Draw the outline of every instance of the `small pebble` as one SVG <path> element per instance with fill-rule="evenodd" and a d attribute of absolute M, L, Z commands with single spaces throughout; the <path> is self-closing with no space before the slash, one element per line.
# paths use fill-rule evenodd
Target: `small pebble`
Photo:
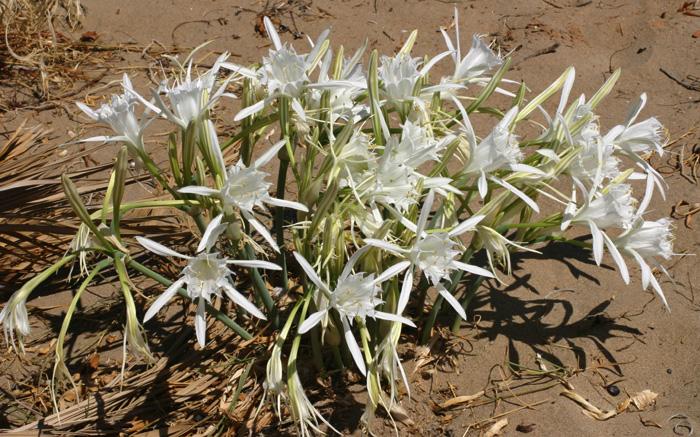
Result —
<path fill-rule="evenodd" d="M 671 373 L 672 375 L 672 370 L 671 368 L 667 368 L 666 371 L 666 373 L 670 375 Z"/>
<path fill-rule="evenodd" d="M 620 389 L 615 385 L 610 385 L 606 387 L 607 392 L 612 396 L 616 396 L 620 394 Z"/>

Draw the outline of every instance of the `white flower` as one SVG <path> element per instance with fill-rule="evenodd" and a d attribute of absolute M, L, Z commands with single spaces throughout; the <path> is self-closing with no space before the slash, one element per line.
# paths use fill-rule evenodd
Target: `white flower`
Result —
<path fill-rule="evenodd" d="M 505 115 L 494 128 L 491 133 L 472 149 L 469 163 L 465 169 L 465 174 L 485 174 L 501 169 L 510 168 L 522 159 L 523 155 L 516 137 L 510 130 L 510 126 L 517 115 L 518 111 L 518 107 L 512 107 Z"/>
<path fill-rule="evenodd" d="M 26 296 L 23 289 L 19 289 L 10 298 L 0 313 L 0 324 L 2 324 L 5 339 L 8 344 L 14 345 L 15 341 L 15 333 L 17 333 L 21 345 L 21 338 L 30 334 L 30 326 L 26 306 Z"/>
<path fill-rule="evenodd" d="M 323 423 L 336 433 L 340 435 L 343 434 L 333 427 L 319 412 L 308 398 L 297 372 L 296 368 L 289 377 L 288 386 L 289 409 L 302 437 L 324 434 L 319 428 L 319 421 Z"/>
<path fill-rule="evenodd" d="M 459 303 L 440 283 L 445 280 L 449 281 L 451 272 L 457 269 L 488 277 L 494 277 L 492 273 L 482 268 L 464 263 L 456 259 L 462 252 L 460 242 L 453 240 L 458 236 L 472 230 L 485 216 L 476 215 L 457 225 L 450 231 L 435 231 L 428 233 L 425 229 L 434 200 L 434 191 L 430 190 L 426 198 L 416 225 L 404 217 L 400 217 L 401 223 L 408 229 L 415 234 L 415 238 L 410 247 L 404 248 L 386 241 L 374 239 L 365 239 L 365 244 L 386 250 L 409 262 L 410 266 L 405 275 L 402 288 L 397 307 L 397 313 L 401 314 L 407 305 L 414 280 L 413 271 L 416 267 L 423 273 L 432 285 L 436 286 L 439 292 L 462 317 L 466 318 L 463 308 Z"/>
<path fill-rule="evenodd" d="M 400 262 L 390 267 L 380 275 L 361 273 L 352 273 L 354 265 L 359 258 L 365 251 L 361 249 L 352 256 L 339 277 L 333 290 L 323 282 L 313 268 L 303 256 L 297 252 L 292 253 L 309 279 L 324 295 L 328 301 L 327 307 L 307 317 L 298 330 L 300 334 L 306 333 L 323 319 L 327 317 L 330 309 L 335 309 L 340 316 L 347 345 L 361 373 L 366 374 L 366 367 L 359 347 L 350 327 L 355 319 L 363 321 L 368 317 L 398 322 L 414 327 L 413 322 L 401 316 L 376 310 L 375 307 L 383 303 L 380 297 L 382 292 L 381 283 L 400 273 L 411 264 L 407 261 Z"/>
<path fill-rule="evenodd" d="M 230 264 L 251 268 L 261 268 L 273 270 L 282 270 L 279 266 L 265 261 L 231 260 L 221 257 L 215 252 L 210 252 L 218 237 L 224 229 L 225 225 L 221 223 L 223 215 L 219 215 L 210 222 L 197 248 L 196 256 L 189 256 L 181 254 L 156 242 L 144 237 L 136 237 L 137 241 L 145 248 L 159 255 L 185 259 L 189 262 L 182 271 L 180 278 L 168 287 L 164 293 L 160 295 L 147 311 L 144 317 L 144 322 L 149 320 L 184 286 L 190 299 L 197 302 L 197 310 L 195 320 L 195 328 L 197 340 L 200 346 L 205 346 L 206 323 L 205 310 L 206 303 L 211 303 L 212 296 L 222 297 L 221 290 L 235 303 L 254 316 L 264 320 L 266 319 L 262 312 L 236 290 L 231 280 L 231 271 L 226 267 Z"/>
<path fill-rule="evenodd" d="M 629 275 L 625 264 L 619 251 L 611 238 L 602 229 L 613 227 L 626 229 L 630 227 L 636 218 L 634 207 L 635 200 L 631 194 L 632 190 L 629 184 L 612 184 L 600 193 L 591 192 L 583 206 L 577 209 L 575 196 L 576 192 L 573 193 L 572 202 L 568 204 L 564 212 L 561 229 L 565 230 L 571 223 L 587 225 L 591 231 L 593 253 L 595 262 L 600 265 L 603 257 L 604 247 L 607 247 L 620 269 L 621 275 L 627 284 L 629 280 Z M 649 176 L 646 194 L 640 206 L 640 214 L 647 205 L 654 185 Z"/>
<path fill-rule="evenodd" d="M 670 278 L 668 271 L 656 260 L 656 256 L 668 260 L 673 256 L 673 245 L 672 224 L 671 220 L 664 218 L 654 221 L 647 221 L 639 217 L 632 226 L 614 240 L 614 243 L 622 253 L 634 258 L 642 270 L 642 283 L 643 289 L 647 289 L 650 284 L 668 309 L 668 303 L 658 281 L 651 271 L 650 263 L 659 268 Z M 618 266 L 623 269 L 618 261 Z"/>
<path fill-rule="evenodd" d="M 565 215 L 564 223 L 570 222 L 576 224 L 586 224 L 595 223 L 596 227 L 603 228 L 613 227 L 624 228 L 631 226 L 635 214 L 634 202 L 631 185 L 625 184 L 614 184 L 609 186 L 600 194 L 594 194 L 591 199 L 590 197 L 582 207 L 572 212 L 572 204 L 569 204 L 568 211 Z M 566 229 L 565 225 L 562 229 Z"/>
<path fill-rule="evenodd" d="M 403 50 L 393 57 L 382 56 L 378 71 L 379 77 L 385 93 L 389 100 L 400 102 L 408 100 L 414 100 L 414 90 L 419 78 L 427 74 L 432 67 L 439 61 L 451 53 L 447 51 L 437 55 L 424 64 L 419 70 L 420 62 L 420 58 L 412 58 L 408 52 Z M 439 85 L 423 91 L 432 91 L 441 89 Z"/>
<path fill-rule="evenodd" d="M 645 258 L 650 258 L 659 256 L 667 260 L 673 255 L 673 238 L 671 226 L 671 219 L 663 218 L 655 221 L 637 220 L 632 227 L 615 239 L 616 245 L 624 252 L 631 254 L 636 253 Z"/>
<path fill-rule="evenodd" d="M 280 96 L 292 98 L 292 107 L 303 119 L 304 113 L 298 99 L 307 88 L 309 81 L 308 75 L 317 64 L 319 56 L 329 33 L 329 30 L 323 31 L 307 55 L 299 55 L 292 46 L 282 43 L 274 25 L 266 15 L 263 19 L 265 28 L 274 46 L 269 52 L 268 56 L 263 58 L 262 66 L 256 71 L 251 70 L 231 63 L 223 63 L 222 67 L 237 72 L 258 82 L 267 89 L 267 95 L 265 99 L 243 109 L 234 117 L 234 121 L 239 121 L 262 110 Z"/>
<path fill-rule="evenodd" d="M 177 82 L 171 87 L 165 85 L 161 87 L 170 102 L 169 108 L 158 93 L 154 91 L 153 95 L 158 109 L 158 113 L 185 130 L 192 122 L 196 122 L 205 117 L 208 111 L 218 100 L 221 96 L 228 95 L 225 91 L 232 78 L 226 79 L 215 92 L 214 88 L 218 73 L 229 54 L 223 53 L 215 62 L 211 69 L 201 76 L 193 80 L 191 76 L 191 62 L 189 65 L 184 80 Z"/>
<path fill-rule="evenodd" d="M 123 94 L 112 96 L 110 103 L 102 104 L 99 109 L 94 110 L 90 108 L 82 102 L 76 102 L 77 106 L 89 117 L 97 122 L 109 125 L 113 131 L 118 135 L 114 136 L 101 136 L 93 137 L 83 140 L 83 142 L 96 141 L 105 141 L 112 142 L 119 141 L 126 142 L 139 149 L 144 151 L 143 134 L 145 129 L 151 121 L 144 119 L 140 122 L 135 112 L 136 101 L 139 100 L 126 73 L 123 76 L 122 85 L 125 91 Z M 148 109 L 153 109 L 149 105 Z"/>
<path fill-rule="evenodd" d="M 475 34 L 472 38 L 472 44 L 470 49 L 466 56 L 462 59 L 460 43 L 459 22 L 458 10 L 455 7 L 454 14 L 454 23 L 456 42 L 456 47 L 447 33 L 444 29 L 440 29 L 448 49 L 450 50 L 455 66 L 455 70 L 451 79 L 458 82 L 467 81 L 472 81 L 480 78 L 483 74 L 496 67 L 500 66 L 503 62 L 501 58 L 489 48 L 489 46 L 482 41 L 479 35 Z"/>
<path fill-rule="evenodd" d="M 254 162 L 253 166 L 248 167 L 240 160 L 226 172 L 222 187 L 218 190 L 201 186 L 190 186 L 181 188 L 178 192 L 219 198 L 225 207 L 238 209 L 243 216 L 266 240 L 279 253 L 279 248 L 265 226 L 255 218 L 254 207 L 263 208 L 267 205 L 294 209 L 308 213 L 308 208 L 300 203 L 272 197 L 268 191 L 271 184 L 265 179 L 269 174 L 260 169 L 269 162 L 285 144 L 285 139 L 274 145 Z"/>
<path fill-rule="evenodd" d="M 363 174 L 369 169 L 370 165 L 374 165 L 377 157 L 369 150 L 370 142 L 369 137 L 358 129 L 354 132 L 352 136 L 335 157 L 334 164 L 339 183 L 339 187 L 351 186 L 358 182 Z"/>
<path fill-rule="evenodd" d="M 409 54 L 400 53 L 393 57 L 382 56 L 381 60 L 381 64 L 378 71 L 380 80 L 382 81 L 383 88 L 390 100 L 400 101 L 412 98 L 415 85 L 420 75 L 418 68 L 420 59 L 412 58 Z"/>
<path fill-rule="evenodd" d="M 427 130 L 419 125 L 414 124 L 410 121 L 406 121 L 403 126 L 400 140 L 393 136 L 388 139 L 392 142 L 391 151 L 394 161 L 404 164 L 409 167 L 416 168 L 422 164 L 429 161 L 437 161 L 440 159 L 439 154 L 455 137 L 451 135 L 446 136 L 440 140 L 436 140 L 429 135 Z"/>
<path fill-rule="evenodd" d="M 519 163 L 523 155 L 516 137 L 510 130 L 510 126 L 518 114 L 518 106 L 510 109 L 499 122 L 488 136 L 475 146 L 470 140 L 471 150 L 468 164 L 462 172 L 466 175 L 478 175 L 477 186 L 480 195 L 483 199 L 488 194 L 488 179 L 501 186 L 520 198 L 531 208 L 536 212 L 539 212 L 539 208 L 535 201 L 511 184 L 504 180 L 487 174 L 495 171 L 506 169 L 540 177 L 545 175 L 542 171 L 531 166 Z M 467 120 L 465 115 L 465 124 Z"/>
<path fill-rule="evenodd" d="M 615 145 L 624 152 L 629 155 L 638 155 L 647 153 L 654 149 L 659 155 L 663 155 L 663 144 L 666 140 L 662 134 L 664 130 L 660 122 L 656 119 L 652 117 L 640 122 L 635 123 L 636 119 L 646 103 L 647 98 L 646 93 L 643 93 L 631 110 L 625 125 L 614 126 L 604 138 L 605 142 Z"/>
<path fill-rule="evenodd" d="M 582 181 L 589 181 L 591 187 L 596 187 L 606 179 L 611 180 L 618 176 L 620 172 L 618 167 L 620 162 L 614 155 L 614 147 L 610 144 L 605 142 L 599 133 L 598 125 L 595 121 L 591 121 L 583 127 L 580 133 L 573 138 L 574 144 L 581 148 L 579 152 L 568 169 L 570 175 Z"/>

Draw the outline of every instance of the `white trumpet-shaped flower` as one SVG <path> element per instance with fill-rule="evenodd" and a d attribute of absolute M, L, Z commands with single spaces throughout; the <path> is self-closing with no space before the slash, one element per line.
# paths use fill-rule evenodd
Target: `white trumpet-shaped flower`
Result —
<path fill-rule="evenodd" d="M 288 406 L 299 432 L 302 437 L 308 437 L 321 434 L 324 434 L 319 427 L 322 422 L 337 434 L 342 435 L 342 433 L 332 426 L 320 413 L 309 399 L 302 384 L 297 371 L 294 371 L 289 378 L 287 389 L 288 389 Z"/>
<path fill-rule="evenodd" d="M 672 225 L 670 219 L 664 218 L 654 221 L 648 221 L 639 218 L 633 225 L 614 240 L 614 244 L 623 254 L 633 257 L 640 267 L 642 274 L 642 283 L 643 289 L 647 289 L 650 284 L 666 307 L 669 308 L 668 302 L 658 281 L 652 272 L 649 263 L 658 268 L 670 277 L 669 272 L 656 260 L 657 256 L 667 260 L 673 255 L 673 244 Z"/>
<path fill-rule="evenodd" d="M 211 303 L 212 297 L 222 297 L 221 290 L 236 304 L 255 317 L 265 320 L 265 315 L 234 287 L 228 265 L 234 265 L 250 268 L 260 268 L 272 270 L 282 270 L 278 265 L 269 262 L 256 260 L 230 260 L 211 250 L 226 226 L 222 222 L 223 215 L 219 215 L 212 220 L 206 229 L 194 256 L 181 254 L 161 244 L 144 237 L 136 237 L 137 241 L 147 250 L 162 256 L 181 258 L 187 260 L 187 264 L 181 273 L 181 277 L 170 285 L 155 301 L 149 308 L 144 317 L 144 322 L 149 320 L 184 286 L 189 297 L 198 304 L 195 319 L 195 329 L 197 340 L 200 346 L 205 346 L 206 324 L 206 318 L 205 313 L 206 303 Z"/>
<path fill-rule="evenodd" d="M 611 180 L 618 176 L 620 172 L 619 167 L 619 161 L 614 155 L 615 150 L 612 145 L 604 141 L 600 135 L 598 126 L 595 121 L 589 121 L 582 129 L 580 133 L 573 138 L 574 145 L 580 147 L 580 150 L 568 168 L 568 171 L 571 176 L 582 182 L 588 182 L 588 186 L 593 189 L 606 180 Z"/>
<path fill-rule="evenodd" d="M 422 164 L 429 161 L 438 161 L 440 158 L 439 153 L 456 137 L 449 135 L 438 140 L 431 137 L 425 128 L 410 121 L 406 121 L 403 126 L 400 140 L 394 136 L 390 137 L 389 141 L 392 141 L 391 151 L 393 160 L 412 168 L 417 168 Z"/>
<path fill-rule="evenodd" d="M 523 200 L 534 211 L 539 212 L 539 208 L 535 201 L 520 190 L 504 180 L 487 174 L 495 171 L 508 169 L 514 171 L 540 176 L 545 175 L 542 171 L 531 166 L 519 163 L 523 157 L 517 138 L 511 131 L 511 124 L 516 119 L 518 112 L 517 106 L 510 109 L 493 129 L 491 133 L 478 144 L 472 146 L 468 164 L 462 172 L 466 175 L 478 175 L 477 188 L 482 199 L 488 194 L 488 180 L 498 184 Z"/>
<path fill-rule="evenodd" d="M 473 35 L 472 40 L 472 44 L 467 54 L 462 59 L 459 26 L 459 17 L 457 7 L 454 12 L 455 45 L 444 29 L 440 29 L 455 65 L 455 69 L 453 74 L 451 80 L 457 82 L 467 82 L 479 80 L 483 75 L 492 69 L 499 66 L 503 63 L 502 59 L 483 41 L 479 35 Z"/>
<path fill-rule="evenodd" d="M 401 102 L 409 100 L 414 100 L 414 93 L 418 80 L 429 72 L 436 63 L 451 53 L 450 51 L 446 51 L 437 55 L 421 66 L 420 58 L 414 58 L 406 51 L 402 50 L 399 53 L 392 57 L 383 56 L 378 71 L 380 81 L 383 86 L 383 90 L 387 97 L 390 101 Z M 429 88 L 430 91 L 440 90 L 442 85 L 437 85 Z"/>
<path fill-rule="evenodd" d="M 253 227 L 275 250 L 279 252 L 279 248 L 269 232 L 262 223 L 255 218 L 254 207 L 265 209 L 265 205 L 288 208 L 308 212 L 308 208 L 300 203 L 276 198 L 269 194 L 270 183 L 265 179 L 270 174 L 260 169 L 274 157 L 285 144 L 285 139 L 277 143 L 255 161 L 251 167 L 246 166 L 242 160 L 230 167 L 226 173 L 222 187 L 218 189 L 200 186 L 190 186 L 181 188 L 178 192 L 213 197 L 220 199 L 224 206 L 239 210 L 241 214 Z"/>
<path fill-rule="evenodd" d="M 647 98 L 646 93 L 643 93 L 632 108 L 625 124 L 616 126 L 609 131 L 604 138 L 605 142 L 612 144 L 620 149 L 630 155 L 638 155 L 647 153 L 654 150 L 661 156 L 663 153 L 663 144 L 665 140 L 663 133 L 663 127 L 657 119 L 652 117 L 640 122 L 634 123 L 647 102 Z"/>
<path fill-rule="evenodd" d="M 268 56 L 263 58 L 262 66 L 255 71 L 230 63 L 224 63 L 222 67 L 241 74 L 254 80 L 264 87 L 267 93 L 266 98 L 252 105 L 242 109 L 234 118 L 235 122 L 241 120 L 261 111 L 279 97 L 284 96 L 292 99 L 292 109 L 302 117 L 306 117 L 300 103 L 299 99 L 309 86 L 309 74 L 319 62 L 318 58 L 330 31 L 324 31 L 315 42 L 311 51 L 304 55 L 299 55 L 291 45 L 283 44 L 271 20 L 266 15 L 262 21 L 275 49 L 270 50 Z"/>
<path fill-rule="evenodd" d="M 93 109 L 81 102 L 76 102 L 77 106 L 89 117 L 95 121 L 109 125 L 116 135 L 114 136 L 98 136 L 85 139 L 81 142 L 99 141 L 112 142 L 125 142 L 141 150 L 144 150 L 143 135 L 145 129 L 151 121 L 144 117 L 140 122 L 135 112 L 136 104 L 140 99 L 134 91 L 130 80 L 127 74 L 125 73 L 122 80 L 123 94 L 113 95 L 110 102 L 103 104 L 98 109 Z M 156 109 L 149 103 L 147 109 Z"/>
<path fill-rule="evenodd" d="M 430 190 L 425 200 L 416 225 L 404 217 L 400 217 L 401 223 L 408 229 L 416 235 L 411 246 L 405 248 L 383 240 L 371 239 L 365 239 L 365 243 L 370 246 L 377 247 L 390 252 L 409 263 L 409 267 L 405 275 L 397 307 L 397 313 L 401 314 L 408 303 L 414 280 L 414 269 L 418 268 L 422 273 L 461 317 L 466 318 L 464 310 L 457 300 L 441 283 L 446 280 L 450 282 L 450 274 L 457 269 L 474 274 L 490 277 L 495 277 L 492 273 L 485 269 L 462 262 L 456 259 L 463 252 L 461 243 L 454 239 L 469 231 L 474 230 L 476 226 L 485 216 L 476 215 L 458 224 L 448 231 L 437 230 L 428 232 L 426 228 L 434 200 L 434 191 Z"/>
<path fill-rule="evenodd" d="M 9 344 L 15 345 L 15 333 L 19 335 L 21 345 L 21 337 L 29 335 L 30 331 L 30 326 L 26 306 L 26 298 L 24 290 L 20 289 L 13 294 L 0 312 L 0 324 L 2 324 L 5 340 Z"/>
<path fill-rule="evenodd" d="M 326 298 L 328 303 L 325 308 L 308 316 L 299 328 L 299 333 L 303 334 L 307 332 L 328 316 L 329 311 L 333 309 L 337 311 L 340 317 L 343 327 L 345 341 L 361 373 L 366 374 L 366 366 L 358 344 L 351 330 L 351 326 L 356 319 L 364 321 L 367 317 L 403 323 L 410 326 L 415 327 L 412 321 L 396 314 L 379 311 L 374 308 L 383 303 L 380 297 L 382 291 L 381 284 L 385 281 L 400 273 L 411 264 L 407 261 L 402 261 L 390 267 L 378 276 L 362 272 L 353 274 L 354 265 L 362 254 L 366 251 L 361 249 L 351 257 L 332 290 L 327 284 L 323 282 L 308 261 L 299 252 L 293 252 L 294 256 L 308 278 Z"/>
<path fill-rule="evenodd" d="M 217 59 L 212 67 L 204 75 L 192 80 L 191 62 L 188 66 L 184 80 L 177 82 L 171 87 L 164 85 L 160 88 L 168 99 L 170 106 L 166 104 L 158 92 L 153 93 L 154 98 L 159 114 L 184 129 L 188 127 L 190 123 L 198 121 L 203 118 L 222 96 L 234 96 L 225 92 L 232 77 L 225 79 L 219 88 L 215 90 L 217 75 L 229 54 L 225 53 Z"/>

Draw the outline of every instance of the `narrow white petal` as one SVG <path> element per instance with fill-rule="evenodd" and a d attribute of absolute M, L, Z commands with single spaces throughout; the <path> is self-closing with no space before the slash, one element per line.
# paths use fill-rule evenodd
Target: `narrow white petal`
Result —
<path fill-rule="evenodd" d="M 539 208 L 535 201 L 520 190 L 515 187 L 507 182 L 498 178 L 492 177 L 491 180 L 502 186 L 518 197 L 522 200 L 534 211 L 539 213 Z"/>
<path fill-rule="evenodd" d="M 268 35 L 277 51 L 283 47 L 279 36 L 273 24 L 269 18 L 266 15 L 263 19 L 265 28 Z"/>
<path fill-rule="evenodd" d="M 244 119 L 264 109 L 266 102 L 263 100 L 261 100 L 252 105 L 242 109 L 234 116 L 234 121 L 239 121 Z"/>
<path fill-rule="evenodd" d="M 386 312 L 376 311 L 371 314 L 373 318 L 385 320 L 395 322 L 401 323 L 415 328 L 417 326 L 409 319 L 399 315 Z"/>
<path fill-rule="evenodd" d="M 452 307 L 458 314 L 462 319 L 466 320 L 466 314 L 464 309 L 457 299 L 442 285 L 438 285 L 437 289 L 439 293 Z"/>
<path fill-rule="evenodd" d="M 307 207 L 301 203 L 287 200 L 280 199 L 272 197 L 267 197 L 269 198 L 264 199 L 264 202 L 270 205 L 279 207 L 292 209 L 305 212 L 309 211 Z"/>
<path fill-rule="evenodd" d="M 410 267 L 406 272 L 402 285 L 397 306 L 397 313 L 400 314 L 404 311 L 408 303 L 413 286 L 414 276 L 413 271 L 413 267 Z"/>
<path fill-rule="evenodd" d="M 170 285 L 153 303 L 149 308 L 144 316 L 143 321 L 144 323 L 151 319 L 177 292 L 183 285 L 185 281 L 183 277 Z"/>
<path fill-rule="evenodd" d="M 198 301 L 197 309 L 195 319 L 195 330 L 197 341 L 201 348 L 205 346 L 206 330 L 205 300 L 200 297 Z"/>
<path fill-rule="evenodd" d="M 94 120 L 96 120 L 99 118 L 97 113 L 92 109 L 85 104 L 81 102 L 76 102 L 76 104 L 82 112 L 83 112 L 90 118 Z"/>
<path fill-rule="evenodd" d="M 364 239 L 365 244 L 382 249 L 397 255 L 408 252 L 408 251 L 392 243 L 387 242 L 382 240 L 374 239 Z"/>
<path fill-rule="evenodd" d="M 373 282 L 373 284 L 379 284 L 398 274 L 407 268 L 411 263 L 408 261 L 402 261 L 390 267 L 378 276 Z"/>
<path fill-rule="evenodd" d="M 169 256 L 181 258 L 185 259 L 189 259 L 190 257 L 181 254 L 161 244 L 149 239 L 144 237 L 136 236 L 136 239 L 143 247 L 152 252 L 162 256 Z"/>
<path fill-rule="evenodd" d="M 433 190 L 430 190 L 424 201 L 418 220 L 416 224 L 417 229 L 416 234 L 421 234 L 424 230 L 433 205 L 435 195 Z"/>
<path fill-rule="evenodd" d="M 478 180 L 477 185 L 478 191 L 480 195 L 480 196 L 483 200 L 486 196 L 488 192 L 488 186 L 486 176 L 484 172 L 482 171 Z"/>
<path fill-rule="evenodd" d="M 308 316 L 300 326 L 299 325 L 298 332 L 300 334 L 304 334 L 310 330 L 319 323 L 327 313 L 327 309 L 323 311 L 319 311 L 312 314 Z"/>
<path fill-rule="evenodd" d="M 457 236 L 462 234 L 473 229 L 476 225 L 482 221 L 486 217 L 483 215 L 475 215 L 464 221 L 452 229 L 448 234 L 451 237 Z"/>
<path fill-rule="evenodd" d="M 492 272 L 483 268 L 469 264 L 464 263 L 459 261 L 452 261 L 452 264 L 457 268 L 464 271 L 474 274 L 486 277 L 493 278 L 495 277 Z"/>
<path fill-rule="evenodd" d="M 305 258 L 299 253 L 295 251 L 293 255 L 306 274 L 309 280 L 321 290 L 327 293 L 331 293 L 329 289 L 325 284 L 319 277 L 313 268 Z"/>
<path fill-rule="evenodd" d="M 306 115 L 304 109 L 300 103 L 298 99 L 294 98 L 293 100 L 292 98 L 291 106 L 293 110 L 299 117 L 301 121 L 306 122 Z"/>
<path fill-rule="evenodd" d="M 242 267 L 251 268 L 260 268 L 270 270 L 282 270 L 282 268 L 276 264 L 267 261 L 257 260 L 227 260 L 227 263 L 235 265 Z"/>
<path fill-rule="evenodd" d="M 198 245 L 197 249 L 197 253 L 202 252 L 209 249 L 214 246 L 219 236 L 223 231 L 225 227 L 220 224 L 223 218 L 223 214 L 218 214 L 215 218 L 211 220 L 206 229 Z"/>
<path fill-rule="evenodd" d="M 603 232 L 599 228 L 593 221 L 589 221 L 589 224 L 592 237 L 592 246 L 594 258 L 594 260 L 599 267 L 602 261 L 604 247 Z"/>
<path fill-rule="evenodd" d="M 264 225 L 250 215 L 247 218 L 249 222 L 253 227 L 270 245 L 276 252 L 280 252 L 279 248 L 272 236 Z"/>
<path fill-rule="evenodd" d="M 263 320 L 267 320 L 264 314 L 251 302 L 244 296 L 235 289 L 228 281 L 224 281 L 222 284 L 225 292 L 228 297 L 237 305 L 241 307 L 253 316 Z"/>
<path fill-rule="evenodd" d="M 361 350 L 353 334 L 347 321 L 343 317 L 343 321 L 344 336 L 349 350 L 358 368 L 363 375 L 366 375 L 366 368 L 364 360 L 362 354 Z"/>
<path fill-rule="evenodd" d="M 432 67 L 438 62 L 447 56 L 452 54 L 454 52 L 450 50 L 448 50 L 437 55 L 428 61 L 423 67 L 420 71 L 419 74 L 422 76 L 429 72 Z"/>
<path fill-rule="evenodd" d="M 178 192 L 185 194 L 191 194 L 205 196 L 216 196 L 219 194 L 219 190 L 216 190 L 208 187 L 198 186 L 187 186 L 179 189 Z"/>
<path fill-rule="evenodd" d="M 286 140 L 285 139 L 279 141 L 272 146 L 262 155 L 256 160 L 254 164 L 255 168 L 262 167 L 275 157 L 281 148 L 285 146 Z"/>
<path fill-rule="evenodd" d="M 607 247 L 610 253 L 617 265 L 620 271 L 622 277 L 625 284 L 629 284 L 630 278 L 627 266 L 623 257 L 614 243 L 607 234 L 603 234 L 605 241 Z"/>

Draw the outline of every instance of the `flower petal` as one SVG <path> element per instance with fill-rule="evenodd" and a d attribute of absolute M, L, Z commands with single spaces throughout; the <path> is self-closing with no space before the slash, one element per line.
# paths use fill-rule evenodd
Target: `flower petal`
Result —
<path fill-rule="evenodd" d="M 168 256 L 181 258 L 186 259 L 190 259 L 190 257 L 179 253 L 161 244 L 149 239 L 144 237 L 136 236 L 136 239 L 143 247 L 152 252 L 162 256 Z"/>
<path fill-rule="evenodd" d="M 204 196 L 216 196 L 220 194 L 219 190 L 213 189 L 208 187 L 198 186 L 187 186 L 179 189 L 178 192 L 185 194 L 192 194 Z"/>
<path fill-rule="evenodd" d="M 266 261 L 258 260 L 226 260 L 227 263 L 243 267 L 250 268 L 260 268 L 270 270 L 283 270 L 279 265 Z"/>
<path fill-rule="evenodd" d="M 307 260 L 299 253 L 295 251 L 293 255 L 306 274 L 309 280 L 321 290 L 325 292 L 330 294 L 330 290 L 325 284 L 319 277 L 313 268 Z"/>
<path fill-rule="evenodd" d="M 344 337 L 348 348 L 358 368 L 363 375 L 366 375 L 366 367 L 362 353 L 360 348 L 354 336 L 346 319 L 344 317 L 342 321 L 344 333 Z"/>
<path fill-rule="evenodd" d="M 414 276 L 413 271 L 413 267 L 410 267 L 406 272 L 402 285 L 397 306 L 397 313 L 400 314 L 404 311 L 410 298 L 410 294 L 413 288 Z"/>
<path fill-rule="evenodd" d="M 195 331 L 198 344 L 203 348 L 205 346 L 206 332 L 206 323 L 205 304 L 205 300 L 201 296 L 198 300 L 197 309 L 195 317 Z"/>
<path fill-rule="evenodd" d="M 270 205 L 285 208 L 293 209 L 305 212 L 309 211 L 307 207 L 301 203 L 287 200 L 280 199 L 272 197 L 267 197 L 269 198 L 264 199 L 264 202 Z"/>
<path fill-rule="evenodd" d="M 246 218 L 248 221 L 255 229 L 270 245 L 272 249 L 279 253 L 280 249 L 266 227 L 251 215 L 248 215 Z"/>
<path fill-rule="evenodd" d="M 476 225 L 482 221 L 486 217 L 483 215 L 475 215 L 466 220 L 459 224 L 451 230 L 448 234 L 451 237 L 457 236 L 474 229 Z"/>
<path fill-rule="evenodd" d="M 185 282 L 185 278 L 181 278 L 171 284 L 151 305 L 144 316 L 143 321 L 144 323 L 151 319 L 177 292 L 181 288 Z"/>
<path fill-rule="evenodd" d="M 298 332 L 300 334 L 304 334 L 310 330 L 320 322 L 323 317 L 327 314 L 327 310 L 322 310 L 324 311 L 319 311 L 312 314 L 308 316 L 300 326 L 299 325 Z"/>
<path fill-rule="evenodd" d="M 416 326 L 411 320 L 399 315 L 391 313 L 378 311 L 374 311 L 370 316 L 374 318 L 379 319 L 395 322 L 401 323 L 415 328 Z"/>
<path fill-rule="evenodd" d="M 493 278 L 495 277 L 492 272 L 489 271 L 480 267 L 454 260 L 452 263 L 455 267 L 461 270 L 474 274 L 486 277 Z"/>
<path fill-rule="evenodd" d="M 452 307 L 458 314 L 462 319 L 466 320 L 466 314 L 464 309 L 457 299 L 443 286 L 439 283 L 437 287 L 438 292 Z"/>
<path fill-rule="evenodd" d="M 198 245 L 197 249 L 197 253 L 205 251 L 209 251 L 214 245 L 219 236 L 224 230 L 226 225 L 222 225 L 221 222 L 223 218 L 223 213 L 218 215 L 213 219 L 209 223 Z"/>
<path fill-rule="evenodd" d="M 240 293 L 227 281 L 224 281 L 220 284 L 222 285 L 227 296 L 237 305 L 241 307 L 249 313 L 254 316 L 258 318 L 263 320 L 267 320 L 264 314 L 252 303 L 244 296 Z"/>
<path fill-rule="evenodd" d="M 393 265 L 383 272 L 376 278 L 374 279 L 373 284 L 379 284 L 385 281 L 398 274 L 407 268 L 412 262 L 406 261 L 402 261 Z"/>

